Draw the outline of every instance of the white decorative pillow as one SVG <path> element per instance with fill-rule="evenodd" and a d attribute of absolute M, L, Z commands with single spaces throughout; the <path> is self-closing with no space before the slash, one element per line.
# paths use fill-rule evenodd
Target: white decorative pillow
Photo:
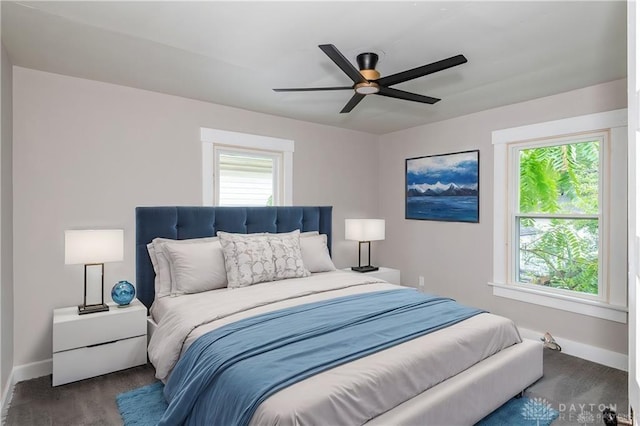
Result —
<path fill-rule="evenodd" d="M 311 273 L 332 271 L 336 270 L 329 253 L 327 245 L 327 235 L 323 234 L 319 235 L 300 238 L 300 245 L 303 262 L 306 269 Z"/>
<path fill-rule="evenodd" d="M 305 277 L 311 274 L 305 269 L 300 246 L 300 234 L 299 229 L 288 233 L 270 234 L 232 234 L 224 232 L 218 232 L 224 255 L 228 281 L 230 288 L 243 287 L 262 282 L 298 277 Z"/>
<path fill-rule="evenodd" d="M 172 279 L 169 261 L 162 249 L 161 244 L 166 242 L 170 242 L 178 244 L 196 244 L 213 241 L 217 241 L 217 237 L 204 237 L 204 238 L 177 240 L 162 238 L 155 238 L 147 247 L 155 273 L 155 280 L 154 284 L 155 290 L 155 297 L 158 298 L 169 296 L 172 292 Z"/>
<path fill-rule="evenodd" d="M 309 276 L 310 272 L 306 269 L 303 260 L 301 249 L 301 242 L 299 229 L 292 232 L 284 234 L 269 234 L 267 238 L 272 249 L 273 253 L 273 258 L 275 269 L 275 280 L 304 277 Z"/>
<path fill-rule="evenodd" d="M 180 242 L 165 242 L 161 244 L 162 249 L 169 260 L 172 280 L 172 295 L 178 295 L 195 293 L 227 287 L 227 280 L 222 249 L 220 242 L 216 240 L 192 244 L 180 244 Z"/>
<path fill-rule="evenodd" d="M 275 276 L 275 266 L 273 260 L 273 251 L 269 243 L 267 235 L 263 234 L 234 234 L 218 231 L 217 234 L 220 240 L 224 256 L 229 288 L 236 288 L 249 286 L 260 282 L 273 281 Z"/>

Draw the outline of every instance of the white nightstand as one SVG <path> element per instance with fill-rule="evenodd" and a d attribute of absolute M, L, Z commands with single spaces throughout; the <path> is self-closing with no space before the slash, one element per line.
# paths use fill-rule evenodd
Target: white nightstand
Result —
<path fill-rule="evenodd" d="M 368 276 L 372 276 L 386 281 L 390 283 L 400 285 L 401 283 L 401 274 L 400 270 L 384 267 L 379 267 L 379 270 L 370 272 L 366 272 L 364 273 L 352 271 L 351 268 L 345 268 L 342 270 L 349 271 L 359 274 L 364 274 Z"/>
<path fill-rule="evenodd" d="M 53 310 L 53 375 L 52 384 L 55 386 L 144 364 L 147 360 L 146 318 L 147 314 L 146 307 L 136 299 L 128 307 L 118 308 L 116 304 L 109 303 L 110 311 L 79 315 L 77 306 Z"/>

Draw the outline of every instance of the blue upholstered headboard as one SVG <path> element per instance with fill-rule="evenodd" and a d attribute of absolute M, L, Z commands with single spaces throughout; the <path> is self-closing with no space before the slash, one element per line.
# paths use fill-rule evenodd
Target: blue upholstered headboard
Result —
<path fill-rule="evenodd" d="M 331 251 L 332 211 L 331 206 L 315 207 L 173 207 L 136 207 L 136 288 L 137 298 L 149 309 L 155 298 L 154 282 L 155 274 L 148 253 L 146 245 L 155 238 L 186 239 L 215 236 L 217 231 L 240 233 L 270 232 L 272 233 L 287 232 L 300 228 L 301 232 L 316 231 L 327 235 L 327 245 Z"/>

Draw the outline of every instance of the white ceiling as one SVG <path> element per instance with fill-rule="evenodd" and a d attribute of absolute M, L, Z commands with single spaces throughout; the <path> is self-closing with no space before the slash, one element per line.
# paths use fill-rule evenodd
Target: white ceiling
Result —
<path fill-rule="evenodd" d="M 2 2 L 2 40 L 14 65 L 161 92 L 276 115 L 380 134 L 626 77 L 626 5 L 624 1 L 581 2 L 251 2 Z M 284 87 L 350 86 L 353 82 L 318 48 L 318 44 L 333 44 L 355 63 L 356 54 L 371 50 L 381 55 L 377 69 L 384 76 L 463 53 L 469 63 L 393 87 L 443 99 L 435 106 L 370 95 L 349 114 L 338 114 L 353 92 L 275 93 L 271 88 Z"/>

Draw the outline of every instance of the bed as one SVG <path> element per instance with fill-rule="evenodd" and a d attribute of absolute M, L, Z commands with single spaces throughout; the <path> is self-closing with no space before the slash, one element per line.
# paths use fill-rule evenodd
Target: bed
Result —
<path fill-rule="evenodd" d="M 521 339 L 511 321 L 488 313 L 480 313 L 450 326 L 334 367 L 277 391 L 259 404 L 248 424 L 365 424 L 372 425 L 405 424 L 473 424 L 542 377 L 542 344 Z M 158 299 L 162 303 L 155 303 L 155 275 L 147 246 L 155 238 L 178 240 L 212 237 L 219 231 L 237 234 L 302 232 L 326 235 L 327 247 L 330 251 L 332 234 L 331 207 L 138 207 L 136 211 L 136 272 L 138 297 L 152 312 L 149 321 L 149 355 L 159 378 L 166 382 L 178 360 L 200 337 L 241 321 L 303 304 L 321 303 L 335 298 L 366 297 L 385 292 L 396 293 L 398 287 L 360 274 L 341 271 L 316 273 L 304 278 L 295 278 L 236 289 L 221 288 L 200 293 Z M 179 335 L 173 334 L 176 329 L 185 329 Z"/>

